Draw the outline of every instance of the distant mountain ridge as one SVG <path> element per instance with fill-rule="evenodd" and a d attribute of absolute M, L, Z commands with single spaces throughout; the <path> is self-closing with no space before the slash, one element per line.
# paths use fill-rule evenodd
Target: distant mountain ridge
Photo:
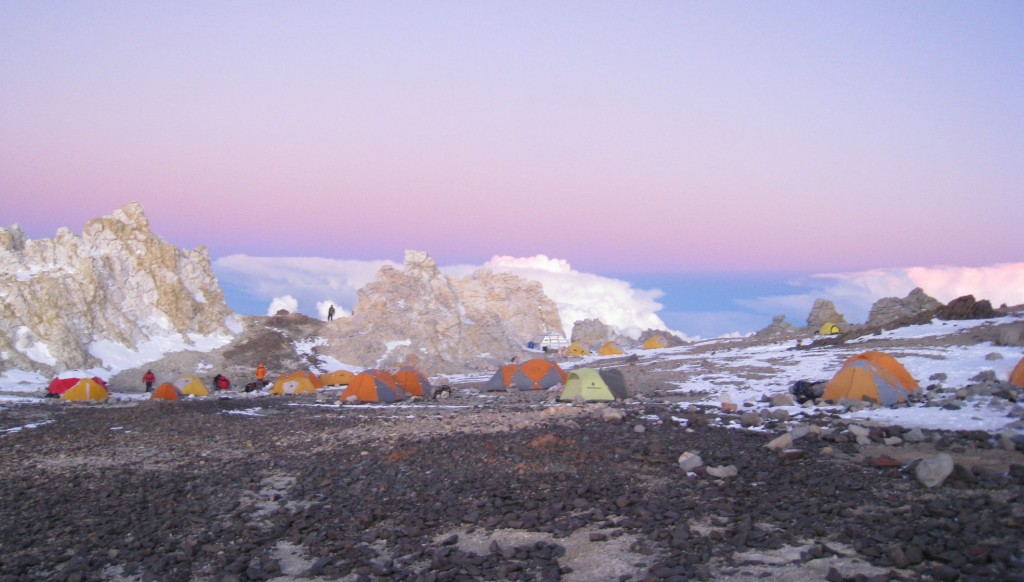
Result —
<path fill-rule="evenodd" d="M 51 374 L 70 369 L 86 369 L 103 365 L 95 351 L 99 345 L 119 346 L 133 351 L 146 341 L 173 337 L 187 344 L 197 336 L 223 335 L 233 336 L 239 325 L 233 311 L 227 306 L 205 247 L 183 251 L 152 233 L 148 220 L 140 204 L 133 202 L 107 216 L 89 221 L 79 236 L 62 227 L 53 239 L 28 240 L 17 224 L 0 230 L 0 371 L 15 369 Z"/>

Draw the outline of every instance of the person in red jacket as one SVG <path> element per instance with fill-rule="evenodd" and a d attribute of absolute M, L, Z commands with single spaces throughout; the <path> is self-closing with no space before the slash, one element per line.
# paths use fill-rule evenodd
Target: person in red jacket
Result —
<path fill-rule="evenodd" d="M 222 390 L 228 390 L 230 387 L 230 383 L 229 379 L 225 376 L 218 374 L 214 379 L 214 383 L 217 389 Z"/>
<path fill-rule="evenodd" d="M 147 370 L 143 377 L 143 380 L 146 385 L 146 391 L 147 393 L 152 391 L 153 384 L 155 383 L 156 378 L 152 370 Z"/>

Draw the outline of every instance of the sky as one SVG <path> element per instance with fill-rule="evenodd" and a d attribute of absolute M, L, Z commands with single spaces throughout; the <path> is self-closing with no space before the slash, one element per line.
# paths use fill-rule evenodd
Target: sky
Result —
<path fill-rule="evenodd" d="M 629 283 L 641 302 L 658 301 L 667 326 L 733 319 L 749 331 L 766 297 L 804 295 L 870 272 L 884 280 L 914 271 L 1004 273 L 1024 259 L 1024 107 L 1024 4 L 1017 2 L 388 2 L 0 2 L 0 225 L 18 224 L 33 238 L 50 238 L 59 225 L 75 228 L 133 200 L 143 204 L 155 232 L 183 247 L 206 245 L 215 261 L 229 257 L 399 263 L 405 249 L 427 250 L 441 265 L 484 265 L 495 257 L 563 260 L 575 272 Z"/>

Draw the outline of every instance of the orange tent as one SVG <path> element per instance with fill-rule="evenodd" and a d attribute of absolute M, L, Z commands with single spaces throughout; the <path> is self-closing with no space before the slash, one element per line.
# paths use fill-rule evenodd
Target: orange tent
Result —
<path fill-rule="evenodd" d="M 513 386 L 512 381 L 514 375 L 521 367 L 516 364 L 506 364 L 499 367 L 497 371 L 487 382 L 484 387 L 484 391 L 505 391 Z"/>
<path fill-rule="evenodd" d="M 854 400 L 868 400 L 880 404 L 888 406 L 906 401 L 910 393 L 890 371 L 868 360 L 862 359 L 851 362 L 843 367 L 828 383 L 822 397 L 826 401 L 837 401 L 841 399 Z"/>
<path fill-rule="evenodd" d="M 1010 383 L 1011 383 L 1019 387 L 1024 387 L 1024 357 L 1023 356 L 1019 362 L 1016 365 L 1011 374 L 1009 379 Z"/>
<path fill-rule="evenodd" d="M 908 390 L 912 390 L 920 386 L 919 384 L 899 361 L 885 352 L 877 351 L 869 351 L 852 356 L 843 362 L 843 366 L 855 361 L 862 360 L 869 361 L 883 368 L 893 375 L 899 382 L 902 386 Z"/>
<path fill-rule="evenodd" d="M 80 401 L 90 400 L 97 401 L 101 401 L 109 396 L 107 389 L 93 378 L 82 378 L 75 384 L 60 395 L 61 400 Z"/>
<path fill-rule="evenodd" d="M 168 383 L 163 383 L 151 394 L 151 399 L 160 399 L 174 401 L 183 399 L 183 395 L 177 387 Z"/>
<path fill-rule="evenodd" d="M 432 395 L 433 387 L 427 378 L 420 372 L 414 368 L 410 367 L 405 367 L 398 371 L 395 375 L 396 382 L 403 392 L 409 395 L 415 396 L 428 397 Z"/>
<path fill-rule="evenodd" d="M 342 402 L 354 399 L 359 402 L 393 402 L 402 400 L 404 395 L 394 376 L 386 371 L 374 369 L 370 369 L 356 375 L 339 397 Z"/>
<path fill-rule="evenodd" d="M 347 370 L 337 370 L 320 376 L 321 382 L 325 385 L 348 385 L 355 376 L 355 374 Z"/>
<path fill-rule="evenodd" d="M 567 375 L 557 363 L 538 358 L 529 360 L 519 366 L 519 373 L 513 374 L 512 382 L 519 390 L 540 389 L 546 389 L 560 383 L 564 384 L 567 379 Z"/>

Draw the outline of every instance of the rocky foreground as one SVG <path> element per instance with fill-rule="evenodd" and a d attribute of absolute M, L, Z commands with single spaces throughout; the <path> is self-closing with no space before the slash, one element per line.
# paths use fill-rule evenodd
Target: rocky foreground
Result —
<path fill-rule="evenodd" d="M 652 399 L 613 407 L 549 405 L 540 391 L 480 399 L 475 390 L 457 390 L 452 398 L 395 407 L 338 406 L 314 396 L 74 407 L 48 403 L 0 408 L 0 580 L 254 580 L 281 579 L 406 580 L 809 580 L 1003 580 L 1024 578 L 1023 462 L 1019 453 L 996 449 L 985 434 L 925 432 L 915 451 L 882 444 L 903 431 L 897 428 L 850 429 L 824 414 L 795 440 L 773 450 L 764 446 L 783 433 L 718 427 L 720 409 L 677 406 Z M 923 486 L 909 458 L 929 458 L 944 451 L 957 461 L 953 472 L 935 487 Z"/>

